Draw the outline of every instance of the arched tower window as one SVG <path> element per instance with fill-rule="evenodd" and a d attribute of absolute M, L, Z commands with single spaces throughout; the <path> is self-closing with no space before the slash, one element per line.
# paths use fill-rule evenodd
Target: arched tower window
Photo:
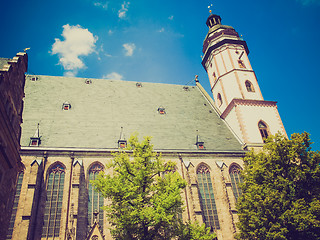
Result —
<path fill-rule="evenodd" d="M 217 97 L 217 101 L 219 108 L 221 106 L 223 102 L 222 103 L 222 98 L 220 93 L 218 93 Z"/>
<path fill-rule="evenodd" d="M 45 207 L 44 218 L 44 222 L 42 232 L 42 237 L 50 238 L 51 237 L 59 237 L 61 219 L 61 215 L 63 199 L 63 194 L 65 175 L 65 170 L 62 164 L 56 164 L 50 171 L 48 176 L 47 189 L 47 193 Z"/>
<path fill-rule="evenodd" d="M 16 215 L 18 207 L 19 199 L 21 191 L 23 178 L 24 174 L 24 172 L 20 172 L 18 176 L 17 186 L 14 198 L 14 201 L 11 215 L 10 220 L 7 236 L 6 240 L 7 239 L 12 239 L 12 237 Z"/>
<path fill-rule="evenodd" d="M 262 122 L 264 121 L 259 121 L 258 126 L 261 136 L 263 140 L 267 138 L 269 135 L 268 127 L 267 127 L 266 123 Z"/>
<path fill-rule="evenodd" d="M 89 177 L 88 192 L 89 196 L 88 203 L 88 227 L 90 227 L 93 223 L 95 218 L 94 216 L 94 212 L 98 211 L 99 213 L 97 217 L 97 221 L 98 221 L 100 227 L 103 228 L 103 212 L 102 208 L 104 204 L 104 199 L 101 193 L 99 193 L 94 190 L 94 186 L 92 185 L 91 180 L 95 180 L 97 177 L 100 171 L 103 171 L 103 167 L 100 163 L 96 163 L 90 167 L 89 172 Z"/>
<path fill-rule="evenodd" d="M 197 170 L 197 177 L 199 188 L 199 194 L 201 207 L 203 214 L 204 221 L 206 225 L 206 227 L 210 227 L 213 229 L 220 229 L 218 216 L 214 196 L 212 184 L 210 175 L 210 171 L 207 166 L 203 165 L 201 165 Z"/>
<path fill-rule="evenodd" d="M 253 86 L 251 82 L 247 80 L 245 83 L 247 91 L 250 92 L 254 92 L 254 90 Z"/>
<path fill-rule="evenodd" d="M 239 186 L 242 182 L 242 179 L 240 175 L 241 170 L 239 166 L 235 165 L 232 165 L 229 170 L 229 174 L 230 174 L 232 188 L 234 195 L 236 199 L 237 200 L 240 195 L 241 197 L 242 192 Z"/>

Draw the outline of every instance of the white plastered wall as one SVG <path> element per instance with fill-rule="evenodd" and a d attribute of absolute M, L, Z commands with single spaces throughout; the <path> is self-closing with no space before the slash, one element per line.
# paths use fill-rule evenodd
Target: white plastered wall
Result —
<path fill-rule="evenodd" d="M 265 122 L 268 126 L 269 132 L 273 135 L 279 131 L 285 134 L 283 130 L 282 122 L 280 120 L 277 108 L 274 106 L 249 106 L 237 105 L 237 111 L 239 111 L 238 115 L 241 119 L 237 118 L 240 125 L 241 121 L 247 138 L 247 143 L 263 143 L 262 137 L 258 128 L 258 122 L 261 120 Z M 231 120 L 233 116 L 228 115 L 227 121 L 231 124 L 232 120 Z M 235 128 L 235 132 L 237 132 Z"/>
<path fill-rule="evenodd" d="M 245 99 L 250 99 L 263 100 L 263 98 L 257 81 L 255 76 L 254 72 L 242 71 L 237 71 L 239 81 L 241 86 L 243 90 L 243 94 Z M 254 92 L 249 92 L 247 91 L 245 83 L 247 80 L 251 82 L 253 87 Z"/>
<path fill-rule="evenodd" d="M 233 108 L 228 115 L 225 120 L 226 120 L 229 125 L 236 135 L 244 142 L 244 138 L 242 133 L 241 130 L 240 122 L 237 117 L 236 110 L 237 109 Z"/>
<path fill-rule="evenodd" d="M 238 85 L 237 79 L 235 75 L 235 72 L 232 72 L 222 77 L 219 81 L 221 81 L 223 85 L 225 92 L 226 97 L 229 104 L 234 98 L 242 98 L 242 97 L 239 86 Z"/>

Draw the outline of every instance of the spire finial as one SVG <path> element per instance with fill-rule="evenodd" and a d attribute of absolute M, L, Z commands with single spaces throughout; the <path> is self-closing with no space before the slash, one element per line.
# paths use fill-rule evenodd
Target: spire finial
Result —
<path fill-rule="evenodd" d="M 94 221 L 98 221 L 97 220 L 99 213 L 97 209 L 95 209 L 95 211 L 93 213 L 94 217 Z"/>
<path fill-rule="evenodd" d="M 40 125 L 38 122 L 36 131 L 35 133 L 34 136 L 36 138 L 40 138 Z"/>
<path fill-rule="evenodd" d="M 125 138 L 125 134 L 124 133 L 123 128 L 121 125 L 120 137 L 118 141 L 118 147 L 124 149 L 122 148 L 126 148 L 127 144 L 127 142 Z"/>
<path fill-rule="evenodd" d="M 195 75 L 195 82 L 199 82 L 198 77 L 198 75 Z"/>
<path fill-rule="evenodd" d="M 120 140 L 124 140 L 123 127 L 121 125 L 120 136 Z"/>
<path fill-rule="evenodd" d="M 212 14 L 211 6 L 212 8 L 213 4 L 212 4 L 211 3 L 208 7 L 210 15 L 211 14 Z"/>

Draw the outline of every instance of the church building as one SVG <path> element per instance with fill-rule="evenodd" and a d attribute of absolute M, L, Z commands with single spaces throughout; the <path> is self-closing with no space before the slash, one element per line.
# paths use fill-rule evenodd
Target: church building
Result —
<path fill-rule="evenodd" d="M 8 79 L 13 83 L 17 81 L 24 89 L 24 99 L 21 128 L 20 153 L 22 167 L 17 167 L 15 180 L 16 188 L 12 197 L 11 219 L 6 222 L 6 234 L 0 239 L 28 239 L 32 240 L 45 239 L 96 239 L 111 239 L 110 226 L 101 207 L 107 204 L 107 200 L 94 190 L 90 182 L 101 171 L 109 172 L 104 165 L 113 158 L 112 153 L 126 148 L 130 134 L 137 132 L 140 138 L 151 135 L 155 151 L 161 153 L 164 159 L 176 162 L 176 171 L 189 183 L 182 193 L 184 204 L 183 221 L 202 221 L 217 234 L 218 240 L 233 240 L 237 230 L 236 226 L 237 218 L 236 202 L 241 192 L 239 186 L 241 182 L 240 173 L 243 168 L 243 158 L 249 149 L 262 147 L 266 137 L 279 131 L 286 135 L 278 110 L 276 102 L 264 100 L 255 74 L 248 59 L 249 50 L 247 44 L 232 27 L 221 24 L 220 16 L 211 14 L 206 23 L 209 29 L 204 41 L 202 64 L 208 74 L 213 98 L 205 91 L 196 76 L 193 86 L 167 84 L 116 80 L 32 75 L 26 75 L 22 82 L 17 78 Z M 21 63 L 19 72 L 27 72 L 26 53 L 19 53 Z M 7 65 L 14 65 L 11 60 L 1 59 L 0 71 L 1 77 Z M 0 134 L 1 155 L 5 149 L 2 144 L 8 136 Z M 8 104 L 1 98 L 1 112 Z M 0 175 L 0 185 L 6 181 L 4 176 Z M 0 77 L 0 90 L 3 82 Z M 2 162 L 7 160 L 0 155 Z"/>

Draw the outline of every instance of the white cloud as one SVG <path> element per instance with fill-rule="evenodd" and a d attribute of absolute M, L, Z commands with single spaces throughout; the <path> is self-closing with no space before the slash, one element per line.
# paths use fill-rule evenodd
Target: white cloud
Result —
<path fill-rule="evenodd" d="M 320 6 L 320 0 L 297 0 L 297 2 L 299 2 L 303 5 L 305 6 L 315 4 L 319 4 Z"/>
<path fill-rule="evenodd" d="M 64 72 L 64 76 L 67 77 L 75 77 L 78 71 L 76 70 L 72 71 L 68 71 Z"/>
<path fill-rule="evenodd" d="M 87 56 L 94 51 L 96 42 L 98 38 L 96 37 L 87 29 L 82 28 L 80 25 L 72 26 L 68 24 L 63 26 L 63 31 L 61 35 L 64 37 L 64 41 L 57 38 L 56 37 L 55 42 L 52 46 L 51 54 L 58 54 L 59 58 L 59 64 L 61 64 L 66 71 L 65 75 L 70 76 L 74 76 L 77 74 L 78 70 L 82 69 L 86 67 L 82 60 L 78 57 L 83 56 Z"/>
<path fill-rule="evenodd" d="M 103 8 L 103 9 L 107 10 L 108 8 L 108 6 L 109 2 L 107 1 L 105 2 L 94 2 L 94 6 Z"/>
<path fill-rule="evenodd" d="M 124 2 L 121 6 L 121 8 L 118 12 L 118 17 L 122 19 L 126 17 L 126 14 L 128 10 L 130 2 L 128 2 L 124 1 Z"/>
<path fill-rule="evenodd" d="M 112 35 L 114 33 L 111 29 L 108 31 L 108 35 Z"/>
<path fill-rule="evenodd" d="M 125 51 L 125 56 L 132 56 L 136 47 L 134 43 L 126 43 L 124 44 L 123 45 L 123 46 L 126 52 Z"/>
<path fill-rule="evenodd" d="M 111 72 L 113 73 L 110 73 L 106 75 L 103 76 L 104 79 L 121 80 L 123 79 L 123 76 L 120 74 L 116 72 Z"/>
<path fill-rule="evenodd" d="M 161 33 L 165 31 L 165 30 L 163 27 L 157 31 Z"/>
<path fill-rule="evenodd" d="M 174 16 L 172 15 L 168 17 L 169 20 L 173 20 Z"/>

